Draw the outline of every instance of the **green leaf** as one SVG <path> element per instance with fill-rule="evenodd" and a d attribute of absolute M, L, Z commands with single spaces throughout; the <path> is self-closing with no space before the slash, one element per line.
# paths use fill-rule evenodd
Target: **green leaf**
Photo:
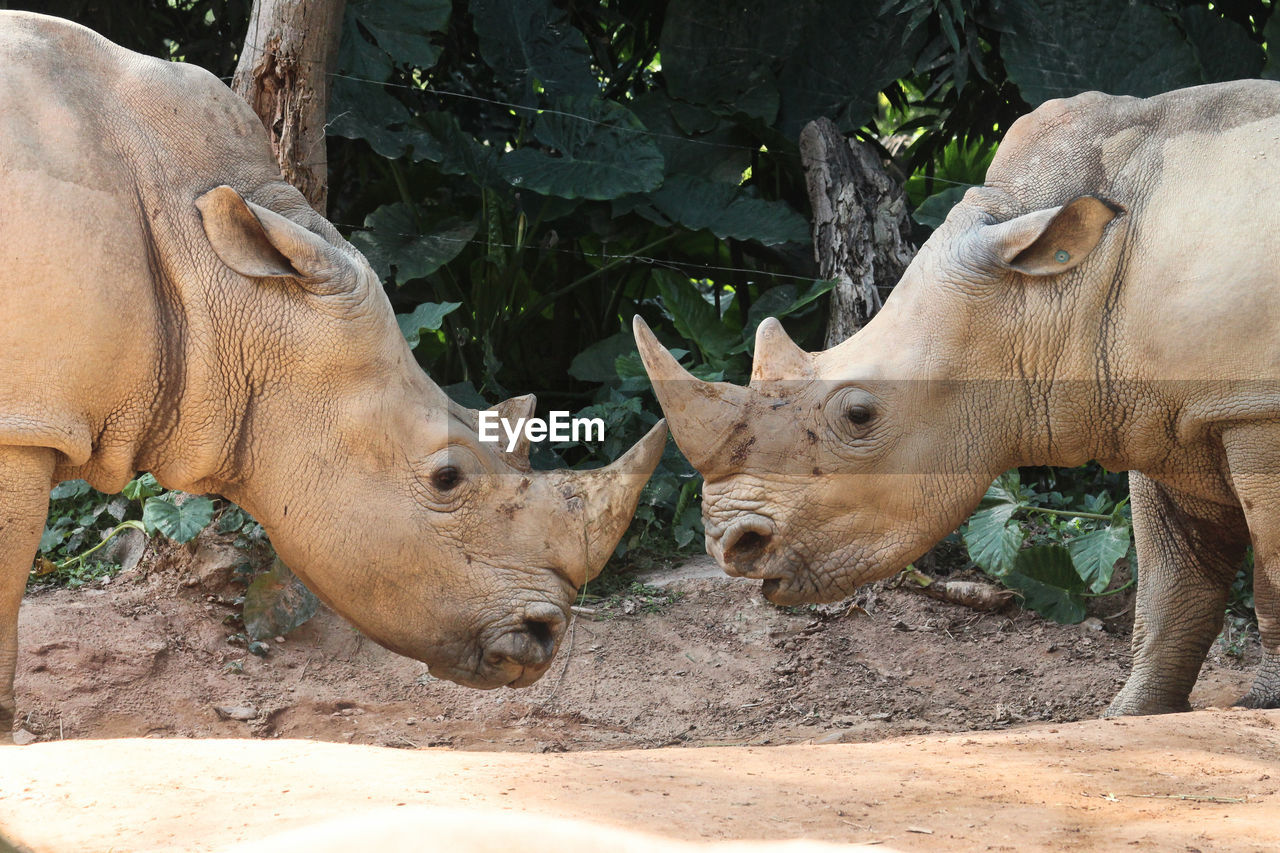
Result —
<path fill-rule="evenodd" d="M 450 218 L 438 223 L 424 233 L 420 228 L 415 205 L 398 202 L 381 206 L 365 218 L 364 230 L 351 234 L 351 242 L 365 254 L 375 272 L 386 281 L 391 279 L 391 269 L 395 268 L 395 281 L 400 284 L 430 275 L 456 257 L 474 237 L 477 230 L 477 223 Z"/>
<path fill-rule="evenodd" d="M 481 55 L 487 64 L 505 78 L 514 82 L 530 97 L 537 87 L 552 95 L 596 95 L 600 88 L 592 73 L 590 50 L 584 35 L 570 24 L 566 13 L 547 0 L 470 0 L 470 8 Z"/>
<path fill-rule="evenodd" d="M 941 225 L 952 208 L 959 203 L 969 188 L 968 186 L 953 186 L 945 189 L 926 198 L 912 213 L 912 217 L 918 224 L 935 229 Z"/>
<path fill-rule="evenodd" d="M 670 270 L 654 270 L 654 278 L 662 298 L 663 307 L 671 317 L 677 332 L 697 345 L 705 360 L 712 362 L 720 362 L 739 348 L 740 336 L 725 325 L 717 314 L 714 306 L 705 299 L 697 289 L 697 285 L 686 276 Z"/>
<path fill-rule="evenodd" d="M 489 404 L 469 380 L 445 386 L 441 389 L 455 402 L 467 407 L 479 410 L 488 408 Z"/>
<path fill-rule="evenodd" d="M 418 120 L 432 139 L 432 147 L 424 153 L 425 158 L 437 162 L 442 173 L 456 175 L 463 175 L 472 179 L 478 186 L 492 188 L 507 186 L 498 169 L 498 155 L 494 148 L 483 144 L 461 129 L 456 118 L 450 114 L 436 111 L 419 114 Z"/>
<path fill-rule="evenodd" d="M 837 285 L 836 280 L 814 280 L 801 291 L 794 285 L 778 285 L 771 288 L 752 304 L 748 314 L 746 329 L 751 331 L 750 343 L 754 346 L 754 331 L 764 319 L 770 317 L 783 318 L 803 312 Z"/>
<path fill-rule="evenodd" d="M 1142 2 L 1116 2 L 1112 0 L 1007 0 L 1008 22 L 1012 31 L 1001 35 L 1001 53 L 1009 76 L 1032 107 L 1052 98 L 1068 97 L 1089 89 L 1116 95 L 1147 96 L 1203 82 L 1200 65 L 1191 46 L 1164 12 Z"/>
<path fill-rule="evenodd" d="M 89 493 L 91 488 L 88 482 L 82 479 L 70 480 L 60 483 L 51 490 L 50 495 L 51 500 L 61 500 L 79 497 Z"/>
<path fill-rule="evenodd" d="M 748 134 L 735 124 L 716 115 L 704 107 L 674 101 L 663 92 L 655 90 L 647 93 L 627 104 L 648 130 L 654 134 L 653 138 L 664 158 L 668 180 L 675 174 L 698 176 L 703 179 L 737 186 L 742 182 L 744 173 L 751 165 L 752 153 L 760 147 Z"/>
<path fill-rule="evenodd" d="M 372 35 L 378 46 L 397 64 L 428 69 L 436 64 L 442 48 L 434 42 L 433 35 L 446 30 L 452 7 L 450 0 L 397 0 L 393 3 L 382 0 L 353 0 L 347 3 L 347 15 L 355 19 Z"/>
<path fill-rule="evenodd" d="M 454 302 L 436 303 L 421 303 L 412 313 L 396 315 L 397 323 L 410 348 L 414 349 L 419 345 L 422 331 L 438 331 L 442 326 L 443 318 L 460 307 L 461 303 Z"/>
<path fill-rule="evenodd" d="M 1059 623 L 1074 624 L 1084 620 L 1087 611 L 1084 600 L 1080 595 L 1083 590 L 1083 584 L 1073 565 L 1069 552 L 1061 545 L 1044 545 L 1027 549 L 1019 553 L 1016 568 L 1002 579 L 1003 583 L 1023 596 L 1025 606 Z"/>
<path fill-rule="evenodd" d="M 689 175 L 670 175 L 650 197 L 659 211 L 670 219 L 692 230 L 707 229 L 721 239 L 753 240 L 764 245 L 776 245 L 789 242 L 808 244 L 811 238 L 809 222 L 785 202 L 760 199 L 748 188 Z"/>
<path fill-rule="evenodd" d="M 534 126 L 534 136 L 546 150 L 524 147 L 505 155 L 498 163 L 501 173 L 512 185 L 559 197 L 607 200 L 627 194 L 655 189 L 663 180 L 664 161 L 661 153 L 638 119 L 622 105 L 583 96 L 558 98 L 554 111 L 541 111 Z"/>
<path fill-rule="evenodd" d="M 146 473 L 126 484 L 122 491 L 123 495 L 130 500 L 143 500 L 160 494 L 163 490 L 151 473 Z"/>
<path fill-rule="evenodd" d="M 629 332 L 622 332 L 596 342 L 575 356 L 568 369 L 570 375 L 584 382 L 601 383 L 611 382 L 617 378 L 616 363 L 620 357 L 637 352 L 633 335 Z"/>
<path fill-rule="evenodd" d="M 980 510 L 972 515 L 964 529 L 963 539 L 971 560 L 989 574 L 1002 577 L 1012 570 L 1025 537 L 1020 525 L 1009 523 L 1018 507 L 1016 503 L 1001 503 L 986 509 Z"/>
<path fill-rule="evenodd" d="M 212 520 L 214 509 L 212 499 L 200 496 L 189 496 L 180 505 L 172 501 L 159 497 L 147 498 L 143 508 L 143 522 L 149 533 L 158 531 L 170 539 L 180 543 L 186 543 L 195 538 Z"/>
<path fill-rule="evenodd" d="M 904 38 L 906 23 L 901 16 L 877 16 L 873 3 L 845 3 L 837 14 L 832 14 L 820 6 L 810 13 L 799 39 L 799 46 L 788 53 L 778 82 L 782 102 L 777 124 L 784 135 L 795 139 L 807 123 L 821 116 L 830 117 L 842 131 L 852 131 L 862 126 L 875 115 L 880 91 L 895 80 L 907 75 L 911 69 L 911 59 L 918 51 L 924 37 L 923 29 Z M 791 4 L 779 3 L 779 7 L 789 8 Z"/>
<path fill-rule="evenodd" d="M 318 610 L 319 600 L 287 567 L 280 559 L 276 557 L 270 570 L 258 576 L 246 590 L 243 611 L 245 633 L 254 640 L 286 635 L 313 617 Z"/>
<path fill-rule="evenodd" d="M 1258 77 L 1262 70 L 1264 58 L 1262 46 L 1253 40 L 1245 29 L 1238 24 L 1221 16 L 1218 12 L 1202 6 L 1187 6 L 1180 11 L 1183 24 L 1200 65 L 1203 82 L 1218 82 Z M 1272 40 L 1270 50 L 1280 49 L 1280 45 Z M 1277 15 L 1273 11 L 1272 20 Z"/>
<path fill-rule="evenodd" d="M 1102 593 L 1110 583 L 1116 563 L 1127 555 L 1131 541 L 1130 528 L 1124 524 L 1110 526 L 1081 535 L 1066 544 L 1077 573 L 1089 586 L 1091 593 Z"/>
<path fill-rule="evenodd" d="M 777 72 L 783 58 L 797 47 L 805 14 L 797 14 L 792 4 L 763 0 L 672 0 L 666 10 L 659 43 L 663 74 L 670 94 L 676 99 L 731 114 L 740 112 L 773 125 L 778 108 Z"/>
<path fill-rule="evenodd" d="M 376 153 L 389 159 L 400 158 L 412 142 L 413 136 L 406 130 L 411 116 L 406 107 L 385 91 L 381 85 L 343 77 L 334 78 L 330 97 L 329 120 L 325 128 L 328 134 L 367 141 Z"/>

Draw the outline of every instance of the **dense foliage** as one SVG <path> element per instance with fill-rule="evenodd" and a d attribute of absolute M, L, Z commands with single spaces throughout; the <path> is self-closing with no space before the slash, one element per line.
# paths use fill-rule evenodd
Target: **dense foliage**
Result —
<path fill-rule="evenodd" d="M 820 0 L 600 0 L 348 0 L 330 111 L 330 216 L 381 273 L 406 335 L 424 367 L 458 399 L 474 406 L 515 393 L 537 392 L 541 408 L 582 409 L 607 420 L 607 443 L 540 448 L 534 463 L 591 465 L 613 457 L 659 417 L 627 328 L 630 315 L 640 312 L 698 375 L 742 382 L 749 369 L 752 331 L 764 316 L 783 316 L 794 339 L 816 349 L 824 323 L 826 283 L 815 281 L 797 136 L 806 121 L 828 115 L 844 131 L 879 146 L 908 191 L 922 240 L 968 185 L 981 182 L 999 139 L 1014 119 L 1042 100 L 1091 88 L 1144 96 L 1182 85 L 1277 72 L 1263 44 L 1279 25 L 1268 0 Z M 8 5 L 63 14 L 143 52 L 195 62 L 229 78 L 244 35 L 249 0 L 52 0 Z M 696 476 L 670 448 L 620 551 L 698 548 L 701 542 Z M 1086 563 L 1018 564 L 1020 576 L 1047 581 L 1074 567 L 1080 576 L 1060 588 L 1075 596 L 1104 588 L 1120 546 L 1124 485 L 1112 477 L 1097 490 L 1058 487 L 1058 511 L 1081 510 L 1114 519 Z M 976 550 L 974 560 L 1005 578 L 1029 497 L 1010 479 L 966 529 L 971 547 L 988 532 L 999 539 L 1001 563 Z M 1064 533 L 1067 548 L 1102 529 Z"/>

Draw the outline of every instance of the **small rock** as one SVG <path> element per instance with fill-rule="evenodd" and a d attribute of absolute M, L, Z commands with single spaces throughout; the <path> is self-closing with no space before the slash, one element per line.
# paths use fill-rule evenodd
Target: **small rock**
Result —
<path fill-rule="evenodd" d="M 25 746 L 33 743 L 38 740 L 38 736 L 23 728 L 13 733 L 12 737 L 14 745 Z"/>
<path fill-rule="evenodd" d="M 285 637 L 281 636 L 276 636 L 273 641 L 279 644 L 283 644 L 286 642 Z"/>
<path fill-rule="evenodd" d="M 1098 617 L 1090 617 L 1080 622 L 1080 628 L 1083 630 L 1095 632 L 1100 632 L 1104 630 L 1104 623 Z"/>
<path fill-rule="evenodd" d="M 252 706 L 212 706 L 215 713 L 222 719 L 227 719 L 245 722 L 258 718 L 258 710 Z"/>

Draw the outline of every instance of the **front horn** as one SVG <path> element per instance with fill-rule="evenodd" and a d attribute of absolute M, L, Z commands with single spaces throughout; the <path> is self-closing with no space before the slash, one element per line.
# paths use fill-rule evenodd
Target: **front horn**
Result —
<path fill-rule="evenodd" d="M 688 372 L 657 339 L 643 319 L 637 315 L 632 323 L 639 353 L 677 445 L 693 467 L 705 476 L 722 448 L 720 439 L 743 414 L 751 393 L 748 389 L 722 382 L 711 383 L 699 379 Z"/>

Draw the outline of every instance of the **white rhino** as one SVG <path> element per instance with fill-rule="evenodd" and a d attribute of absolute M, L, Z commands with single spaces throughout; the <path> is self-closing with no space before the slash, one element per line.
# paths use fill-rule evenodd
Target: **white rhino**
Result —
<path fill-rule="evenodd" d="M 983 186 L 971 189 L 920 251 L 879 314 L 851 339 L 823 353 L 804 353 L 772 319 L 759 327 L 750 387 L 699 382 L 684 371 L 641 322 L 636 329 L 642 355 L 679 446 L 705 478 L 704 515 L 708 550 L 730 574 L 763 579 L 765 595 L 777 603 L 832 600 L 900 569 L 965 520 L 997 473 L 1018 465 L 1078 465 L 1094 458 L 1112 470 L 1129 470 L 1140 569 L 1132 673 L 1107 713 L 1138 714 L 1184 710 L 1201 664 L 1221 625 L 1230 585 L 1250 543 L 1255 552 L 1255 597 L 1264 653 L 1255 684 L 1241 705 L 1280 707 L 1280 117 L 1280 82 L 1243 81 L 1175 91 L 1145 100 L 1092 93 L 1048 102 L 1010 127 Z"/>
<path fill-rule="evenodd" d="M 281 179 L 260 121 L 243 101 L 205 70 L 127 52 L 77 24 L 32 14 L 0 12 L 0 358 L 6 376 L 0 388 L 0 733 L 11 728 L 19 603 L 47 511 L 50 483 L 82 477 L 102 491 L 118 491 L 138 470 L 149 470 L 168 488 L 225 494 L 263 523 L 279 553 L 316 594 L 381 645 L 429 663 L 433 674 L 475 687 L 525 686 L 549 666 L 576 590 L 599 571 L 624 530 L 666 440 L 661 424 L 613 466 L 588 472 L 531 472 L 525 446 L 510 454 L 477 440 L 477 412 L 453 404 L 417 365 L 396 324 L 389 301 L 365 259 Z M 501 404 L 504 415 L 528 414 L 534 402 L 528 396 Z"/>

